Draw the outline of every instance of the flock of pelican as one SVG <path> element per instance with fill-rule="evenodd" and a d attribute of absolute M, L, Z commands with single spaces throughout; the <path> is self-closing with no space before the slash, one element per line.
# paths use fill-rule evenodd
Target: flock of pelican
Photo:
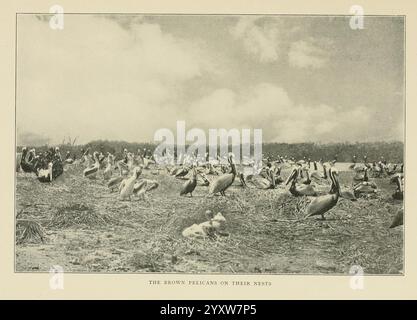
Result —
<path fill-rule="evenodd" d="M 391 198 L 402 201 L 404 180 L 403 164 L 388 164 L 383 159 L 378 162 L 368 163 L 366 155 L 361 163 L 356 162 L 356 156 L 353 157 L 353 164 L 348 168 L 354 172 L 351 188 L 342 188 L 339 182 L 339 173 L 335 165 L 337 159 L 327 162 L 304 159 L 297 161 L 293 158 L 277 157 L 274 161 L 269 157 L 256 164 L 253 159 L 244 159 L 238 172 L 235 162 L 233 153 L 229 153 L 226 157 L 210 159 L 207 153 L 202 161 L 190 155 L 184 156 L 178 165 L 172 158 L 164 164 L 166 173 L 174 178 L 186 180 L 179 190 L 179 196 L 186 196 L 193 197 L 193 193 L 198 185 L 207 187 L 207 196 L 219 195 L 224 196 L 229 187 L 236 181 L 244 188 L 248 187 L 263 190 L 282 188 L 286 189 L 289 184 L 288 192 L 295 197 L 305 197 L 309 199 L 308 203 L 304 209 L 305 213 L 304 217 L 319 216 L 324 220 L 325 214 L 338 204 L 339 197 L 354 201 L 359 197 L 374 194 L 378 192 L 377 184 L 369 177 L 389 176 L 391 182 L 397 186 Z M 138 150 L 137 154 L 124 149 L 122 159 L 116 161 L 116 156 L 110 153 L 104 154 L 98 151 L 82 150 L 82 156 L 78 159 L 71 157 L 69 150 L 63 158 L 58 148 L 52 148 L 41 154 L 37 155 L 35 149 L 28 150 L 25 146 L 21 153 L 17 153 L 16 171 L 34 172 L 40 182 L 51 182 L 62 174 L 64 166 L 84 166 L 83 179 L 103 179 L 110 191 L 118 190 L 119 200 L 130 200 L 134 196 L 145 196 L 146 193 L 158 188 L 159 184 L 156 180 L 141 178 L 142 170 L 151 170 L 152 174 L 156 175 L 160 174 L 161 168 L 160 161 L 156 161 L 150 150 Z M 394 227 L 402 224 L 402 211 L 401 209 L 390 226 Z M 290 173 L 285 180 L 280 174 L 283 168 L 290 169 Z M 214 179 L 207 179 L 210 174 Z"/>

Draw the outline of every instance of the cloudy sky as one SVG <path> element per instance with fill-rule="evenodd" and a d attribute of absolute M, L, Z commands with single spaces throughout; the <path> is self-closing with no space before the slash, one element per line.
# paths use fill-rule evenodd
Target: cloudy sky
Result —
<path fill-rule="evenodd" d="M 49 27 L 49 16 L 18 15 L 17 119 L 18 137 L 38 136 L 50 138 L 52 142 L 60 142 L 66 136 L 76 137 L 82 143 L 95 139 L 104 139 L 134 141 L 153 141 L 155 131 L 160 128 L 176 128 L 176 120 L 186 120 L 187 130 L 196 127 L 206 130 L 210 128 L 262 128 L 264 142 L 312 142 L 402 140 L 403 134 L 404 23 L 402 17 L 365 17 L 363 30 L 351 30 L 348 17 L 254 16 L 146 16 L 65 15 L 64 30 L 54 30 Z"/>

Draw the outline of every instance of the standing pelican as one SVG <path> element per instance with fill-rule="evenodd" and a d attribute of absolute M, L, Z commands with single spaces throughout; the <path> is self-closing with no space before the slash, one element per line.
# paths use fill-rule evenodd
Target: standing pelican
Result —
<path fill-rule="evenodd" d="M 122 181 L 122 182 L 119 187 L 120 200 L 130 200 L 133 193 L 134 187 L 136 181 L 140 175 L 142 170 L 141 167 L 135 167 L 133 170 L 132 176 Z"/>
<path fill-rule="evenodd" d="M 188 194 L 192 197 L 192 193 L 195 189 L 197 185 L 197 173 L 195 168 L 193 168 L 192 171 L 192 176 L 189 180 L 185 182 L 180 192 L 180 196 L 182 196 Z"/>
<path fill-rule="evenodd" d="M 338 174 L 335 168 L 331 168 L 329 173 L 332 185 L 331 186 L 330 193 L 326 195 L 320 196 L 314 199 L 308 206 L 306 210 L 306 218 L 312 216 L 317 215 L 321 215 L 322 219 L 325 220 L 324 214 L 334 207 L 337 203 L 340 195 L 340 187 L 338 179 Z"/>
<path fill-rule="evenodd" d="M 231 168 L 231 172 L 229 173 L 224 174 L 219 177 L 210 185 L 209 192 L 210 196 L 220 192 L 221 195 L 225 196 L 225 192 L 233 183 L 235 179 L 236 175 L 236 169 L 235 165 L 233 161 L 233 155 L 234 154 L 230 153 L 228 158 L 228 162 L 230 163 Z"/>
<path fill-rule="evenodd" d="M 299 170 L 296 168 L 294 168 L 288 177 L 285 183 L 285 185 L 289 185 L 288 184 L 291 180 L 292 182 L 289 190 L 292 195 L 297 196 L 317 196 L 317 192 L 314 189 L 312 185 L 307 185 L 303 184 L 299 185 L 296 184 L 297 179 Z"/>

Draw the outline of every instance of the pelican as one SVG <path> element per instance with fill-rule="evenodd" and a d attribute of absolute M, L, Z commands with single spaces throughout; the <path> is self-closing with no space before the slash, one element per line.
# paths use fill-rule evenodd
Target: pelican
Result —
<path fill-rule="evenodd" d="M 94 152 L 93 154 L 93 158 L 95 161 L 93 165 L 87 168 L 83 171 L 83 176 L 91 179 L 96 177 L 98 170 L 99 172 L 100 163 L 98 157 L 98 152 Z"/>
<path fill-rule="evenodd" d="M 157 181 L 148 179 L 140 179 L 140 180 L 136 182 L 133 188 L 133 194 L 138 195 L 143 195 L 143 197 L 146 192 L 156 189 L 159 185 L 159 184 Z"/>
<path fill-rule="evenodd" d="M 403 193 L 402 180 L 401 176 L 398 175 L 396 178 L 397 187 L 396 191 L 392 194 L 392 197 L 397 200 L 403 200 Z"/>
<path fill-rule="evenodd" d="M 311 173 L 310 174 L 310 178 L 312 178 L 320 182 L 327 181 L 327 175 L 326 168 L 327 170 L 326 164 L 322 164 L 323 170 L 323 174 L 320 174 L 317 170 L 317 164 L 318 163 L 314 162 L 314 168 L 315 170 Z"/>
<path fill-rule="evenodd" d="M 221 195 L 225 196 L 225 192 L 233 183 L 235 179 L 236 175 L 236 169 L 235 165 L 233 161 L 233 157 L 234 157 L 232 153 L 230 153 L 228 158 L 228 162 L 230 163 L 231 168 L 231 172 L 229 173 L 224 174 L 219 177 L 210 185 L 209 192 L 210 196 L 220 192 Z"/>
<path fill-rule="evenodd" d="M 370 194 L 377 193 L 377 187 L 375 183 L 365 181 L 354 185 L 353 190 L 355 196 L 357 197 L 361 194 Z"/>
<path fill-rule="evenodd" d="M 288 184 L 291 180 L 292 182 L 289 190 L 292 195 L 297 196 L 317 196 L 317 192 L 314 189 L 312 185 L 303 185 L 305 184 L 300 185 L 296 185 L 296 181 L 298 176 L 298 169 L 294 168 L 288 177 L 285 183 L 285 185 L 289 185 Z"/>
<path fill-rule="evenodd" d="M 271 170 L 268 166 L 265 173 L 266 177 L 259 175 L 251 175 L 247 177 L 247 182 L 253 184 L 256 188 L 265 190 L 268 189 L 274 189 L 275 187 L 275 178 Z"/>
<path fill-rule="evenodd" d="M 303 169 L 306 173 L 306 179 L 301 182 L 302 184 L 309 185 L 311 184 L 310 174 L 308 169 L 306 168 L 301 169 L 303 172 Z"/>
<path fill-rule="evenodd" d="M 369 181 L 368 172 L 369 168 L 365 166 L 364 173 L 363 175 L 359 173 L 356 174 L 353 178 L 353 180 L 357 182 L 362 181 Z"/>
<path fill-rule="evenodd" d="M 184 167 L 180 168 L 180 169 L 176 171 L 175 176 L 176 178 L 180 178 L 183 179 L 189 172 L 189 168 L 187 167 Z"/>
<path fill-rule="evenodd" d="M 340 195 L 340 187 L 338 179 L 338 174 L 336 168 L 331 168 L 329 173 L 332 185 L 331 186 L 330 193 L 326 195 L 320 196 L 316 198 L 307 206 L 306 213 L 306 218 L 316 215 L 321 215 L 323 221 L 325 219 L 324 214 L 334 207 L 337 203 Z"/>
<path fill-rule="evenodd" d="M 34 149 L 28 150 L 27 149 L 25 146 L 22 150 L 20 165 L 20 166 L 24 172 L 28 173 L 29 172 L 33 172 L 34 170 L 33 161 L 35 157 L 35 153 Z"/>
<path fill-rule="evenodd" d="M 37 172 L 37 179 L 41 182 L 52 182 L 53 178 L 53 163 L 51 162 L 49 163 L 48 164 L 48 168 L 46 169 L 38 169 Z"/>
<path fill-rule="evenodd" d="M 184 183 L 180 192 L 180 196 L 182 196 L 188 194 L 192 197 L 192 193 L 195 189 L 197 185 L 197 173 L 195 168 L 193 168 L 192 171 L 192 176 L 189 180 Z"/>
<path fill-rule="evenodd" d="M 132 176 L 122 181 L 119 187 L 119 195 L 120 193 L 119 199 L 122 200 L 130 200 L 133 193 L 134 188 L 136 181 L 140 175 L 142 171 L 141 167 L 135 167 L 133 170 Z"/>
<path fill-rule="evenodd" d="M 120 167 L 119 169 L 119 176 L 115 177 L 110 179 L 107 185 L 110 190 L 111 191 L 121 183 L 125 178 L 123 175 L 122 169 Z"/>

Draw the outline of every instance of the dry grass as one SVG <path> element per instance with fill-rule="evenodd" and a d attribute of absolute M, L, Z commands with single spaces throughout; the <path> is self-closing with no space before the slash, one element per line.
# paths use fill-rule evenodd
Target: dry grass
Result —
<path fill-rule="evenodd" d="M 227 191 L 227 197 L 207 197 L 207 188 L 198 186 L 192 198 L 178 196 L 183 181 L 163 174 L 157 176 L 146 170 L 142 176 L 158 180 L 160 187 L 148 194 L 146 200 L 136 199 L 130 202 L 117 200 L 117 194 L 110 193 L 100 178 L 91 181 L 81 177 L 82 168 L 72 168 L 64 173 L 63 178 L 50 184 L 42 184 L 29 175 L 17 174 L 17 208 L 23 218 L 37 221 L 47 232 L 46 243 L 17 243 L 17 271 L 35 270 L 47 271 L 52 263 L 62 265 L 66 271 L 123 272 L 249 273 L 335 273 L 346 274 L 352 265 L 360 264 L 367 273 L 377 274 L 398 273 L 403 269 L 403 239 L 402 228 L 388 229 L 393 216 L 402 203 L 391 199 L 390 195 L 395 187 L 385 179 L 375 180 L 382 190 L 373 199 L 360 199 L 355 202 L 340 200 L 338 204 L 328 215 L 327 221 L 319 221 L 314 218 L 302 219 L 303 209 L 309 198 L 294 198 L 282 187 L 272 190 L 243 189 L 238 182 Z M 193 240 L 183 238 L 181 233 L 184 228 L 206 220 L 205 210 L 223 213 L 227 221 L 226 234 L 212 238 Z M 341 185 L 350 185 L 352 173 L 340 172 Z M 328 186 L 318 187 L 323 192 L 327 192 Z"/>

